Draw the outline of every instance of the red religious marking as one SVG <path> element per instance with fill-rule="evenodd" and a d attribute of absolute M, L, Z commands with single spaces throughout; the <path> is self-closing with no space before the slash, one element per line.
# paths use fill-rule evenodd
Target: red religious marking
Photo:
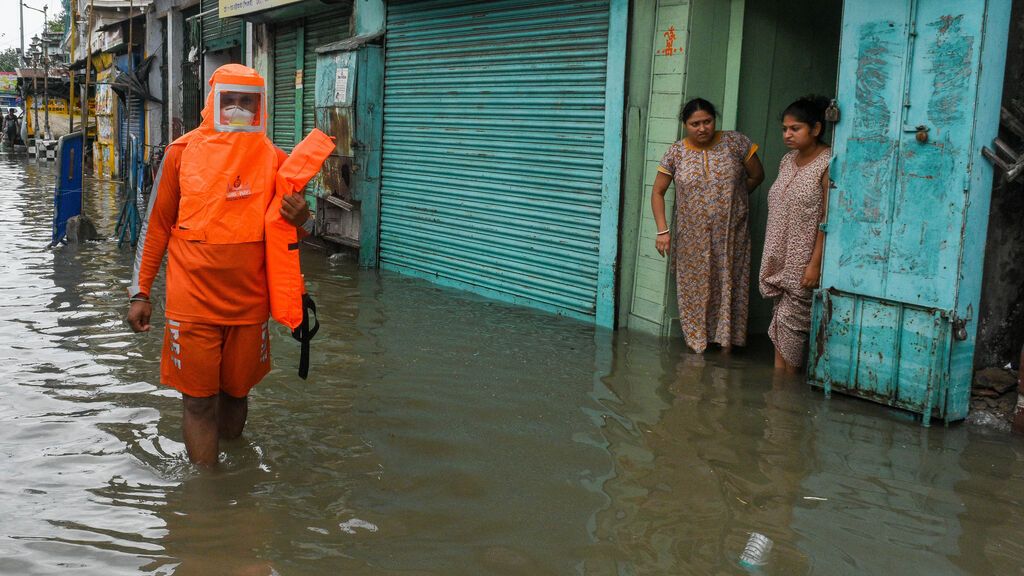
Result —
<path fill-rule="evenodd" d="M 676 31 L 674 26 L 670 26 L 668 30 L 662 33 L 666 40 L 665 47 L 657 52 L 658 54 L 670 56 L 677 54 L 682 54 L 683 50 L 682 48 L 675 48 L 674 43 L 676 39 Z"/>

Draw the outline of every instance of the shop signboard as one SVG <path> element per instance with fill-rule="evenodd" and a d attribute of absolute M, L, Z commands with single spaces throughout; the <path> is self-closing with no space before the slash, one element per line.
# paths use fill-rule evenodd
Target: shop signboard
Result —
<path fill-rule="evenodd" d="M 222 18 L 232 17 L 265 10 L 299 2 L 301 0 L 220 0 L 219 5 L 219 17 Z"/>
<path fill-rule="evenodd" d="M 17 75 L 13 72 L 0 72 L 0 94 L 18 94 L 17 83 Z"/>

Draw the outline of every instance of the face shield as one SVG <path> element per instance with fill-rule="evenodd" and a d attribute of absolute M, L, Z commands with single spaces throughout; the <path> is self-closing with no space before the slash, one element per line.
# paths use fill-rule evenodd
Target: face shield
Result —
<path fill-rule="evenodd" d="M 264 109 L 265 101 L 263 88 L 258 86 L 234 84 L 215 84 L 214 89 L 214 129 L 219 132 L 263 132 L 265 128 L 264 123 Z"/>

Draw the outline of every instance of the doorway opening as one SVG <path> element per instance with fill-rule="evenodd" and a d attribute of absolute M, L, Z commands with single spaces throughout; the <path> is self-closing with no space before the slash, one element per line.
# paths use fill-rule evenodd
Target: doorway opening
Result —
<path fill-rule="evenodd" d="M 778 173 L 780 161 L 788 150 L 781 140 L 781 111 L 799 97 L 811 94 L 832 97 L 836 96 L 843 0 L 788 0 L 766 1 L 758 0 L 745 2 L 742 53 L 739 77 L 735 127 L 759 144 L 759 153 L 765 169 L 765 182 L 752 194 L 750 218 L 751 228 L 751 301 L 748 331 L 752 334 L 766 333 L 771 315 L 771 303 L 759 297 L 757 280 L 765 238 L 768 192 Z"/>

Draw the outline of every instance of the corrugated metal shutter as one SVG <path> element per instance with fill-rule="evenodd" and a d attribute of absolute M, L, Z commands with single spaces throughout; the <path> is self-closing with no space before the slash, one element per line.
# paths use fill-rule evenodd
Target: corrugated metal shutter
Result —
<path fill-rule="evenodd" d="M 122 156 L 128 148 L 129 134 L 135 135 L 139 142 L 144 142 L 145 124 L 145 100 L 139 96 L 129 95 L 125 98 L 119 98 L 118 109 L 118 140 Z M 117 75 L 126 74 L 128 70 L 135 69 L 141 60 L 136 53 L 130 58 L 126 55 L 119 56 L 115 62 Z"/>
<path fill-rule="evenodd" d="M 299 26 L 285 24 L 274 27 L 274 36 L 273 85 L 271 118 L 272 122 L 272 139 L 276 145 L 289 152 L 295 144 L 295 110 L 296 92 L 295 87 L 296 53 L 300 31 Z"/>
<path fill-rule="evenodd" d="M 470 3 L 448 0 L 390 2 L 387 21 L 380 257 L 384 267 L 578 317 L 595 315 L 599 270 L 609 18 L 609 0 L 552 2 L 537 0 L 508 0 Z"/>
<path fill-rule="evenodd" d="M 129 130 L 140 142 L 143 141 L 145 130 L 145 100 L 138 97 L 130 97 L 131 116 L 131 120 L 129 124 L 128 119 L 128 104 L 123 100 L 120 101 L 119 110 L 119 132 L 118 137 L 122 151 L 127 149 Z"/>
<path fill-rule="evenodd" d="M 232 18 L 220 19 L 218 13 L 218 6 L 219 0 L 202 0 L 201 4 L 202 12 L 202 35 L 204 50 L 221 50 L 237 46 L 242 46 L 244 42 L 244 21 L 239 18 Z"/>
<path fill-rule="evenodd" d="M 304 60 L 304 75 L 302 132 L 303 136 L 309 133 L 315 126 L 315 103 L 316 69 L 317 58 L 316 49 L 324 45 L 341 40 L 349 36 L 349 23 L 350 9 L 346 7 L 340 7 L 335 10 L 317 17 L 307 18 L 305 27 Z"/>

